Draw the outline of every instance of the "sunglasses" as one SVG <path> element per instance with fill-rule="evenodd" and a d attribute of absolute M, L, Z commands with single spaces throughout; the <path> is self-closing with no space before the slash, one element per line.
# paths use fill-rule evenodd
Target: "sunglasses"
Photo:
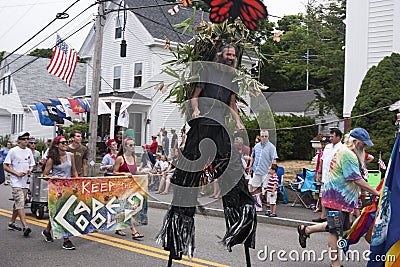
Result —
<path fill-rule="evenodd" d="M 126 146 L 133 147 L 136 145 L 134 144 L 129 144 Z"/>
<path fill-rule="evenodd" d="M 57 144 L 67 145 L 69 143 L 66 141 L 61 141 Z"/>
<path fill-rule="evenodd" d="M 36 142 L 28 142 L 31 144 L 36 144 Z"/>
<path fill-rule="evenodd" d="M 29 138 L 21 138 L 18 140 L 24 140 L 25 141 L 31 139 Z"/>
<path fill-rule="evenodd" d="M 270 136 L 259 136 L 262 138 L 268 138 Z"/>

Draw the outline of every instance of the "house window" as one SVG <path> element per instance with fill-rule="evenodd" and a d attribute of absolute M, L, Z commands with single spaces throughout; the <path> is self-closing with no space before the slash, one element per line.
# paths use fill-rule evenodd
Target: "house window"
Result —
<path fill-rule="evenodd" d="M 134 130 L 134 134 L 135 142 L 136 146 L 141 146 L 142 144 L 142 132 L 143 114 L 141 113 L 130 113 L 129 120 L 129 124 Z"/>
<path fill-rule="evenodd" d="M 121 75 L 121 66 L 114 66 L 113 84 L 113 89 L 116 90 L 120 89 Z"/>
<path fill-rule="evenodd" d="M 12 92 L 11 80 L 11 76 L 8 76 L 8 94 L 11 94 Z"/>
<path fill-rule="evenodd" d="M 115 30 L 115 39 L 121 39 L 122 37 L 122 17 L 118 16 L 116 17 Z"/>
<path fill-rule="evenodd" d="M 22 131 L 23 121 L 23 114 L 12 114 L 11 126 L 11 130 L 13 134 L 20 133 L 18 132 Z"/>
<path fill-rule="evenodd" d="M 0 81 L 0 90 L 2 91 L 2 95 L 6 94 L 5 93 L 5 81 L 6 80 L 2 79 Z"/>
<path fill-rule="evenodd" d="M 143 71 L 142 73 L 143 64 L 141 63 L 135 63 L 134 68 L 134 88 L 136 88 L 141 87 L 142 83 L 142 79 Z"/>

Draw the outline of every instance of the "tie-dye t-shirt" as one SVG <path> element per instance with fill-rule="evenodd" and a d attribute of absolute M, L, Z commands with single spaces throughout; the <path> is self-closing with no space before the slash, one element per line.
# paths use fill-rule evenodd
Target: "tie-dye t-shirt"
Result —
<path fill-rule="evenodd" d="M 332 209 L 350 212 L 353 212 L 357 206 L 359 191 L 359 187 L 354 181 L 362 178 L 360 173 L 358 161 L 356 155 L 345 146 L 342 146 L 335 154 L 331 161 L 328 176 L 328 182 L 324 184 L 322 195 L 322 204 L 326 207 Z"/>

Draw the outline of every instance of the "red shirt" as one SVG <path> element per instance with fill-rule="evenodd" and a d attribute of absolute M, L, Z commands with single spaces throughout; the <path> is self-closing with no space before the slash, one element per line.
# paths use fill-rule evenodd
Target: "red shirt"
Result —
<path fill-rule="evenodd" d="M 156 139 L 155 138 L 150 146 L 150 151 L 154 154 L 156 154 L 157 153 L 158 143 Z"/>

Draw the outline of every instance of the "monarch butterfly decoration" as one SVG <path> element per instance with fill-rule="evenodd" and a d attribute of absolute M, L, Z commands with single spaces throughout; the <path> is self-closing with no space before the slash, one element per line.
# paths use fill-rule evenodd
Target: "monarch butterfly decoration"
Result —
<path fill-rule="evenodd" d="M 176 5 L 174 7 L 168 10 L 168 13 L 173 16 L 174 15 L 178 12 L 179 12 L 179 7 L 180 6 Z"/>
<path fill-rule="evenodd" d="M 264 4 L 259 0 L 204 0 L 211 8 L 210 14 L 210 18 L 211 22 L 216 23 L 221 23 L 230 17 L 234 19 L 239 17 L 247 28 L 254 31 L 258 28 L 257 21 L 267 18 L 268 14 L 267 10 Z"/>

